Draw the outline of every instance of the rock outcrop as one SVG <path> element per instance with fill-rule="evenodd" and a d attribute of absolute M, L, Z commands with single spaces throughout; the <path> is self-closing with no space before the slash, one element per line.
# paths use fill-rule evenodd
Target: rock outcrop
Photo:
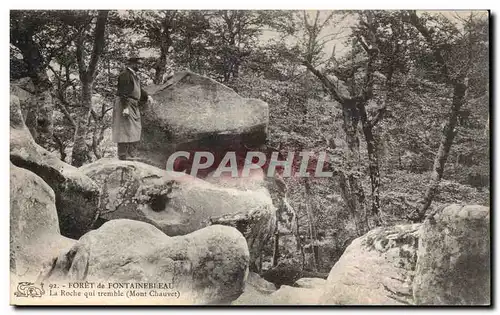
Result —
<path fill-rule="evenodd" d="M 275 285 L 263 279 L 257 274 L 253 272 L 249 272 L 249 274 L 245 282 L 244 292 L 235 300 L 230 304 L 235 305 L 268 305 L 271 303 L 270 294 L 276 291 Z"/>
<path fill-rule="evenodd" d="M 323 292 L 321 288 L 300 288 L 283 285 L 280 288 L 280 289 L 270 295 L 271 304 L 274 305 L 318 305 L 321 294 Z"/>
<path fill-rule="evenodd" d="M 55 203 L 55 196 L 53 190 L 39 177 L 30 171 L 11 165 L 10 170 L 10 269 L 13 275 L 22 278 L 22 281 L 35 281 L 38 274 L 45 265 L 50 263 L 53 257 L 58 255 L 60 251 L 66 250 L 74 244 L 74 240 L 61 236 Z"/>
<path fill-rule="evenodd" d="M 261 255 L 263 255 L 264 247 L 270 238 L 274 229 L 276 219 L 266 208 L 260 208 L 253 211 L 241 211 L 231 214 L 227 214 L 217 218 L 211 219 L 211 224 L 217 224 L 229 226 L 236 228 L 244 235 L 247 240 L 251 255 L 250 271 L 256 271 L 260 269 L 260 265 Z"/>
<path fill-rule="evenodd" d="M 322 292 L 321 288 L 300 288 L 283 285 L 277 290 L 269 291 L 260 289 L 262 288 L 254 282 L 247 281 L 244 292 L 237 300 L 233 301 L 232 305 L 272 305 L 276 306 L 283 305 L 318 305 L 320 296 Z"/>
<path fill-rule="evenodd" d="M 179 291 L 179 297 L 160 297 L 152 298 L 150 294 L 142 300 L 138 298 L 132 301 L 141 304 L 223 304 L 231 302 L 243 292 L 244 282 L 248 272 L 249 253 L 244 237 L 234 228 L 222 226 L 210 226 L 184 236 L 169 237 L 155 227 L 147 223 L 131 220 L 122 219 L 109 221 L 96 230 L 87 233 L 66 253 L 60 255 L 55 261 L 52 268 L 43 276 L 46 283 L 61 283 L 69 280 L 80 281 L 115 283 L 167 283 L 172 292 Z M 108 300 L 112 303 L 126 300 Z"/>
<path fill-rule="evenodd" d="M 420 224 L 412 224 L 378 228 L 370 231 L 365 235 L 354 240 L 346 249 L 344 253 L 331 270 L 321 297 L 318 302 L 321 304 L 350 305 L 388 305 L 413 304 L 412 286 L 417 256 L 417 250 Z"/>
<path fill-rule="evenodd" d="M 248 148 L 257 147 L 266 141 L 269 116 L 268 104 L 260 100 L 241 97 L 233 90 L 209 78 L 190 72 L 181 72 L 175 74 L 169 81 L 162 85 L 146 87 L 147 93 L 151 95 L 154 101 L 143 114 L 143 134 L 139 155 L 150 163 L 164 169 L 166 160 L 173 151 L 209 151 L 215 154 L 217 160 L 221 159 L 225 152 L 230 151 L 242 152 L 244 157 Z"/>
<path fill-rule="evenodd" d="M 259 190 L 247 191 L 218 187 L 202 180 L 182 173 L 165 171 L 145 163 L 112 159 L 102 159 L 95 162 L 81 167 L 80 171 L 98 183 L 101 188 L 100 217 L 104 221 L 114 219 L 124 218 L 142 221 L 152 224 L 170 236 L 183 235 L 213 224 L 219 224 L 232 225 L 240 230 L 247 239 L 251 254 L 252 261 L 254 263 L 271 234 L 275 218 L 275 210 L 268 192 L 265 188 Z M 236 219 L 226 223 L 228 217 L 233 218 L 243 218 L 242 221 Z"/>
<path fill-rule="evenodd" d="M 232 177 L 228 173 L 227 176 L 214 176 L 214 172 L 212 172 L 205 177 L 204 176 L 204 180 L 218 186 L 223 187 L 230 188 L 234 188 L 242 190 L 254 190 L 262 188 L 267 186 L 266 175 L 262 169 L 254 169 L 247 178 L 242 176 L 236 177 Z"/>
<path fill-rule="evenodd" d="M 246 285 L 252 286 L 261 292 L 266 293 L 272 293 L 276 291 L 276 287 L 274 284 L 267 281 L 261 277 L 256 273 L 250 271 L 246 281 Z"/>
<path fill-rule="evenodd" d="M 275 285 L 267 281 L 262 278 L 257 274 L 253 272 L 249 272 L 249 274 L 246 280 L 245 285 L 244 292 L 236 300 L 231 303 L 233 305 L 267 305 L 271 304 L 270 295 L 277 290 Z"/>
<path fill-rule="evenodd" d="M 11 94 L 10 109 L 10 160 L 15 165 L 29 170 L 41 177 L 52 189 L 55 194 L 57 211 L 62 235 L 77 239 L 90 229 L 97 215 L 99 196 L 99 188 L 91 179 L 84 175 L 76 168 L 63 162 L 56 156 L 35 143 L 24 123 L 19 104 L 19 99 Z"/>
<path fill-rule="evenodd" d="M 465 206 L 453 204 L 439 209 L 427 217 L 422 226 L 421 237 L 419 243 L 417 266 L 413 289 L 415 303 L 419 305 L 485 305 L 490 304 L 490 279 L 491 275 L 490 256 L 490 231 L 489 208 L 477 205 L 469 205 Z"/>

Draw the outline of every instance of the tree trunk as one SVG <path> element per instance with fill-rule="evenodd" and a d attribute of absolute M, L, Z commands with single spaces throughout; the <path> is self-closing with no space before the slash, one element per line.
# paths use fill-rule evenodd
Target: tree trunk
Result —
<path fill-rule="evenodd" d="M 163 77 L 166 72 L 167 59 L 168 51 L 172 45 L 172 41 L 170 33 L 171 30 L 169 24 L 165 25 L 162 33 L 162 37 L 160 40 L 160 46 L 159 44 L 160 51 L 160 55 L 155 66 L 155 71 L 154 84 L 163 84 Z"/>
<path fill-rule="evenodd" d="M 278 219 L 278 215 L 276 220 L 275 227 L 273 242 L 273 249 L 272 266 L 274 267 L 278 265 L 279 257 L 279 238 Z"/>
<path fill-rule="evenodd" d="M 78 64 L 80 80 L 82 85 L 81 102 L 83 112 L 77 120 L 77 124 L 74 137 L 74 144 L 72 154 L 72 166 L 80 167 L 91 160 L 90 151 L 85 141 L 88 132 L 90 121 L 90 117 L 92 109 L 92 96 L 94 79 L 97 73 L 97 69 L 98 63 L 104 49 L 105 41 L 105 28 L 109 11 L 99 11 L 95 27 L 93 49 L 88 68 L 84 63 L 84 32 L 81 33 L 77 43 L 76 53 Z"/>
<path fill-rule="evenodd" d="M 275 212 L 275 217 L 276 217 L 273 236 L 273 248 L 272 265 L 273 267 L 277 266 L 279 259 L 279 223 L 281 215 L 281 213 L 283 210 L 284 206 L 282 197 L 279 193 L 277 196 L 275 195 L 276 202 L 274 199 L 273 202 L 276 206 L 277 204 L 277 208 Z"/>
<path fill-rule="evenodd" d="M 102 142 L 104 138 L 104 134 L 106 130 L 109 126 L 108 125 L 104 123 L 104 117 L 106 113 L 106 112 L 104 105 L 100 113 L 102 113 L 100 119 L 97 121 L 95 121 L 95 126 L 92 143 L 92 150 L 97 159 L 103 158 L 102 157 L 103 152 L 99 149 L 99 147 Z"/>
<path fill-rule="evenodd" d="M 367 149 L 369 161 L 369 174 L 371 186 L 372 204 L 371 209 L 371 213 L 370 217 L 373 222 L 374 226 L 380 226 L 380 178 L 379 159 L 377 150 L 371 129 L 367 131 L 366 130 L 365 134 L 367 145 Z"/>
<path fill-rule="evenodd" d="M 455 129 L 459 111 L 465 102 L 465 98 L 467 89 L 467 83 L 463 81 L 454 83 L 454 88 L 452 106 L 447 123 L 445 125 L 442 131 L 440 145 L 437 153 L 435 157 L 433 169 L 431 176 L 430 182 L 424 196 L 422 202 L 422 206 L 419 210 L 418 216 L 421 220 L 425 215 L 438 191 L 440 182 L 443 176 L 445 165 L 456 133 Z"/>
<path fill-rule="evenodd" d="M 368 120 L 366 113 L 365 104 L 361 103 L 362 104 L 357 104 L 359 109 L 363 132 L 367 147 L 367 151 L 369 162 L 369 173 L 371 188 L 371 212 L 369 217 L 372 228 L 380 225 L 380 174 L 379 159 L 376 141 L 373 132 L 373 127 Z"/>
<path fill-rule="evenodd" d="M 303 245 L 301 240 L 300 237 L 299 219 L 298 216 L 295 216 L 296 228 L 296 233 L 294 233 L 295 235 L 297 246 L 297 250 L 299 250 L 301 255 L 301 270 L 304 270 L 305 266 L 305 253 Z"/>
<path fill-rule="evenodd" d="M 163 83 L 163 77 L 166 71 L 167 57 L 167 53 L 166 55 L 165 49 L 161 48 L 161 51 L 160 56 L 155 66 L 155 76 L 153 82 L 158 85 Z"/>
<path fill-rule="evenodd" d="M 308 219 L 309 231 L 311 245 L 313 260 L 313 267 L 314 271 L 317 271 L 319 266 L 318 257 L 319 259 L 319 253 L 317 243 L 317 235 L 315 218 L 311 204 L 311 194 L 309 180 L 308 178 L 304 178 L 305 195 L 306 211 Z"/>
<path fill-rule="evenodd" d="M 360 168 L 361 162 L 359 150 L 359 141 L 358 132 L 359 116 L 355 104 L 351 101 L 347 101 L 342 104 L 343 114 L 343 128 L 346 136 L 347 150 L 345 155 L 346 161 L 346 173 L 339 172 L 340 186 L 343 198 L 348 208 L 350 215 L 354 222 L 359 236 L 364 235 L 369 229 L 365 206 L 365 194 L 359 178 L 361 172 Z"/>
<path fill-rule="evenodd" d="M 232 59 L 231 63 L 232 65 L 231 69 L 232 77 L 233 79 L 237 79 L 239 77 L 240 65 L 241 61 L 239 57 L 235 56 L 232 56 Z"/>
<path fill-rule="evenodd" d="M 402 165 L 401 150 L 400 148 L 397 149 L 398 153 L 398 169 L 401 170 L 403 169 Z"/>
<path fill-rule="evenodd" d="M 79 167 L 91 161 L 90 151 L 88 146 L 86 142 L 86 137 L 88 132 L 89 124 L 89 120 L 91 112 L 92 104 L 91 97 L 92 99 L 92 89 L 90 86 L 91 83 L 86 82 L 82 82 L 82 92 L 81 94 L 83 113 L 77 117 L 77 124 L 74 136 L 74 142 L 72 154 L 72 162 L 71 162 L 73 166 Z"/>

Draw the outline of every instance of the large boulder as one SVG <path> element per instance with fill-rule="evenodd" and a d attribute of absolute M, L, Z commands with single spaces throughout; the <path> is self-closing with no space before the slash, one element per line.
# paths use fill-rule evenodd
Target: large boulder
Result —
<path fill-rule="evenodd" d="M 465 206 L 455 204 L 439 208 L 428 216 L 422 226 L 418 254 L 417 266 L 413 289 L 414 296 L 416 304 L 431 305 L 485 305 L 490 304 L 491 277 L 490 260 L 490 231 L 489 208 L 477 205 L 469 205 Z"/>
<path fill-rule="evenodd" d="M 294 283 L 294 287 L 305 288 L 321 288 L 325 286 L 326 282 L 326 280 L 321 278 L 301 278 Z"/>
<path fill-rule="evenodd" d="M 19 99 L 11 94 L 10 109 L 10 160 L 15 165 L 29 170 L 41 177 L 54 191 L 57 210 L 61 232 L 65 236 L 77 239 L 90 229 L 97 215 L 99 196 L 99 188 L 91 179 L 84 175 L 76 168 L 63 162 L 56 156 L 37 144 L 26 127 L 20 110 Z"/>
<path fill-rule="evenodd" d="M 94 180 L 101 188 L 100 217 L 103 221 L 122 218 L 132 219 L 147 222 L 154 225 L 169 236 L 182 235 L 189 233 L 212 224 L 220 224 L 231 225 L 239 229 L 248 241 L 253 265 L 272 233 L 275 217 L 275 210 L 268 192 L 265 188 L 257 190 L 248 191 L 219 187 L 186 174 L 166 171 L 144 163 L 133 161 L 122 161 L 114 159 L 101 159 L 93 163 L 82 166 L 80 171 Z"/>
<path fill-rule="evenodd" d="M 178 292 L 179 297 L 157 296 L 152 298 L 151 289 L 136 289 L 137 293 L 146 292 L 146 297 L 136 296 L 132 301 L 125 297 L 108 298 L 105 303 L 118 304 L 126 303 L 147 304 L 222 304 L 231 302 L 243 292 L 244 282 L 248 272 L 249 253 L 245 239 L 238 231 L 233 228 L 219 225 L 207 227 L 184 236 L 170 237 L 148 223 L 131 220 L 122 219 L 107 222 L 98 229 L 86 234 L 66 253 L 60 255 L 55 261 L 52 269 L 42 276 L 45 283 L 65 283 L 69 281 L 85 281 L 97 283 L 131 283 L 168 284 L 164 289 L 156 289 L 156 292 Z"/>
<path fill-rule="evenodd" d="M 191 152 L 198 151 L 209 151 L 215 154 L 217 160 L 228 151 L 242 152 L 251 147 L 257 147 L 266 141 L 269 116 L 268 104 L 260 100 L 242 97 L 231 89 L 209 78 L 190 72 L 186 71 L 177 73 L 163 85 L 149 86 L 145 88 L 155 101 L 146 109 L 143 115 L 142 143 L 139 149 L 140 155 L 151 163 L 160 167 L 164 167 L 167 158 L 172 152 L 182 150 Z"/>
<path fill-rule="evenodd" d="M 55 203 L 55 196 L 53 190 L 39 177 L 30 171 L 11 165 L 10 170 L 10 271 L 21 281 L 35 281 L 38 274 L 45 265 L 50 264 L 52 258 L 73 245 L 75 241 L 65 237 L 61 236 Z"/>
<path fill-rule="evenodd" d="M 235 300 L 230 304 L 235 305 L 263 305 L 270 304 L 270 294 L 276 291 L 275 285 L 263 279 L 257 274 L 253 272 L 249 272 L 248 276 L 245 282 L 244 292 Z"/>
<path fill-rule="evenodd" d="M 417 249 L 420 224 L 411 224 L 377 228 L 354 240 L 346 249 L 344 253 L 331 270 L 321 297 L 319 303 L 324 304 L 347 305 L 390 305 L 413 304 L 412 286 L 417 256 Z"/>

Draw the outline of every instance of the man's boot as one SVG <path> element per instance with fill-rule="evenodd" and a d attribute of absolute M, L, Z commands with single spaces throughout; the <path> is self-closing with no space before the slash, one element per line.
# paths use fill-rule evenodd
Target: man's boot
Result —
<path fill-rule="evenodd" d="M 128 149 L 128 143 L 119 143 L 117 144 L 118 158 L 120 160 L 125 160 L 127 159 Z"/>
<path fill-rule="evenodd" d="M 137 158 L 137 146 L 138 142 L 134 142 L 132 143 L 128 143 L 127 155 L 127 159 L 132 160 L 136 160 Z"/>

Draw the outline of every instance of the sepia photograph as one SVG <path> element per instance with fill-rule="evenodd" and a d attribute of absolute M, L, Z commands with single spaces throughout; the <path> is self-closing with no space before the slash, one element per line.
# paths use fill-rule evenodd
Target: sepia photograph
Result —
<path fill-rule="evenodd" d="M 490 196 L 491 173 L 490 12 L 486 10 L 227 10 L 131 10 L 58 10 L 10 9 L 9 13 L 10 171 L 10 295 L 11 306 L 64 305 L 131 305 L 304 306 L 492 306 Z"/>

